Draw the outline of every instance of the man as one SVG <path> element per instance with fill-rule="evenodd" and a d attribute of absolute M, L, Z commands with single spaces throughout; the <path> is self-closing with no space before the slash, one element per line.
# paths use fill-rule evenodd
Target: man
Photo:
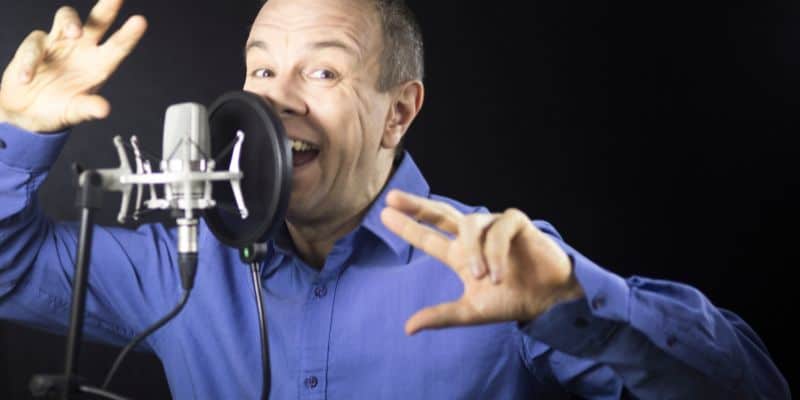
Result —
<path fill-rule="evenodd" d="M 246 90 L 262 95 L 279 113 L 294 148 L 293 190 L 285 225 L 261 271 L 271 339 L 272 398 L 559 398 L 569 393 L 588 398 L 617 398 L 630 394 L 638 398 L 789 398 L 787 386 L 755 333 L 734 314 L 716 308 L 697 290 L 680 284 L 635 277 L 625 280 L 603 269 L 564 243 L 552 227 L 512 209 L 497 215 L 430 194 L 427 185 L 408 154 L 397 154 L 401 140 L 423 104 L 422 40 L 410 14 L 400 1 L 362 0 L 271 0 L 263 6 L 248 37 Z M 120 8 L 121 0 L 99 0 L 83 26 L 75 10 L 60 8 L 50 33 L 34 32 L 25 40 L 3 75 L 0 97 L 0 169 L 0 317 L 63 331 L 74 256 L 75 226 L 49 222 L 36 208 L 35 193 L 73 125 L 109 114 L 109 104 L 96 91 L 134 47 L 147 28 L 143 17 L 133 16 L 103 44 L 98 45 Z M 200 263 L 193 296 L 180 316 L 147 340 L 146 346 L 162 359 L 174 398 L 256 398 L 260 388 L 257 318 L 247 279 L 234 250 L 220 245 L 204 227 L 200 236 Z M 135 231 L 107 228 L 95 233 L 86 329 L 90 338 L 122 344 L 167 312 L 179 297 L 180 276 L 175 264 L 174 232 L 149 224 Z"/>

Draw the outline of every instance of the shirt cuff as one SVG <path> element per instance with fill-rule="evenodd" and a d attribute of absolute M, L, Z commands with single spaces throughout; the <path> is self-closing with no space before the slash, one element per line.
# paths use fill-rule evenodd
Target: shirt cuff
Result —
<path fill-rule="evenodd" d="M 560 351 L 577 356 L 590 354 L 600 350 L 614 333 L 624 324 L 629 323 L 629 301 L 630 289 L 623 278 L 600 267 L 560 240 L 554 238 L 572 260 L 574 273 L 585 294 L 584 298 L 557 304 L 536 319 L 520 326 L 524 333 Z"/>
<path fill-rule="evenodd" d="M 68 137 L 68 131 L 49 134 L 42 134 L 30 132 L 7 123 L 0 123 L 0 162 L 11 167 L 31 171 L 47 169 L 55 162 Z"/>

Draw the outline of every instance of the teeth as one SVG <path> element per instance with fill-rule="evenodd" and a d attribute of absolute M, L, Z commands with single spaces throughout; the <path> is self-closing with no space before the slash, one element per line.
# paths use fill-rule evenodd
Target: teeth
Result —
<path fill-rule="evenodd" d="M 305 151 L 312 150 L 316 149 L 315 146 L 310 143 L 304 141 L 298 140 L 289 139 L 289 142 L 291 146 L 294 151 Z"/>

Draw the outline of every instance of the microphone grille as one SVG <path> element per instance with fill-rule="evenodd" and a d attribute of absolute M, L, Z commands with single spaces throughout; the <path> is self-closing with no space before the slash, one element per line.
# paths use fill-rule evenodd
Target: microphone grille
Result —
<path fill-rule="evenodd" d="M 163 160 L 174 159 L 190 160 L 194 161 L 210 157 L 211 142 L 210 138 L 208 114 L 205 106 L 195 103 L 181 103 L 169 106 L 165 115 L 162 155 Z"/>

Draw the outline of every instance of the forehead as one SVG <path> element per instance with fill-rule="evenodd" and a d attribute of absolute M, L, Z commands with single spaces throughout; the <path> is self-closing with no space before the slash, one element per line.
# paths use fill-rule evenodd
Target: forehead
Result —
<path fill-rule="evenodd" d="M 253 24 L 249 41 L 263 41 L 276 45 L 302 45 L 304 41 L 317 40 L 341 40 L 354 47 L 360 53 L 371 52 L 381 41 L 380 21 L 374 6 L 368 0 L 269 0 L 262 8 Z"/>

